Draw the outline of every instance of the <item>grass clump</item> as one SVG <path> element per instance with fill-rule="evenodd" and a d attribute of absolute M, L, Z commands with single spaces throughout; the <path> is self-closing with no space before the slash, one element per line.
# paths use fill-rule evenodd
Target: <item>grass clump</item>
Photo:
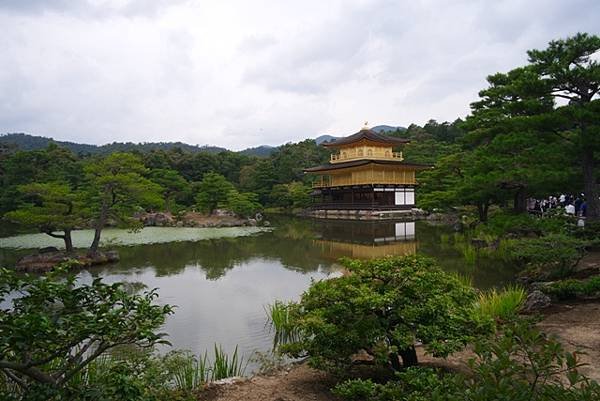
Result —
<path fill-rule="evenodd" d="M 478 298 L 475 305 L 475 309 L 478 314 L 489 317 L 495 320 L 500 320 L 505 321 L 509 320 L 517 315 L 526 297 L 526 291 L 522 287 L 515 285 L 511 285 L 500 291 L 494 289 L 479 294 Z"/>
<path fill-rule="evenodd" d="M 246 365 L 242 357 L 239 357 L 237 345 L 232 355 L 230 357 L 222 348 L 222 347 L 215 344 L 214 349 L 214 361 L 212 362 L 211 375 L 211 380 L 214 381 L 232 377 L 242 376 L 244 373 Z"/>
<path fill-rule="evenodd" d="M 210 380 L 210 367 L 208 362 L 206 352 L 202 357 L 198 357 L 192 354 L 185 352 L 172 352 L 164 360 L 166 364 L 175 388 L 184 391 L 192 391 L 198 389 Z"/>

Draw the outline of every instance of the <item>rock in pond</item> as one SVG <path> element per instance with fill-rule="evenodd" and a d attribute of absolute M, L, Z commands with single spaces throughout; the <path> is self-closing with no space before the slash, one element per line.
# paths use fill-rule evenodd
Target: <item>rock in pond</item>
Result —
<path fill-rule="evenodd" d="M 80 254 L 68 254 L 62 251 L 56 252 L 47 252 L 24 256 L 16 263 L 15 268 L 17 271 L 28 272 L 35 272 L 40 273 L 49 271 L 58 265 L 62 263 L 73 261 L 78 263 L 80 267 L 88 267 L 88 266 L 112 263 L 119 261 L 119 254 L 115 251 L 96 252 L 94 255 Z"/>

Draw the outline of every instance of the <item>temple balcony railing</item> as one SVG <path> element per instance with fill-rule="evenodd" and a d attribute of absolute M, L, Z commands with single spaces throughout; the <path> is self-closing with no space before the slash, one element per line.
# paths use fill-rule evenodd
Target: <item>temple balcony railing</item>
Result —
<path fill-rule="evenodd" d="M 401 161 L 403 160 L 403 156 L 402 152 L 385 152 L 387 153 L 374 152 L 374 153 L 365 155 L 359 154 L 348 154 L 344 155 L 343 153 L 331 154 L 330 159 L 330 163 L 337 163 L 356 160 L 390 160 Z"/>
<path fill-rule="evenodd" d="M 414 176 L 408 176 L 404 178 L 380 178 L 370 179 L 372 178 L 364 179 L 342 179 L 338 178 L 331 180 L 324 179 L 315 181 L 311 184 L 313 188 L 324 188 L 359 185 L 413 185 L 417 184 L 416 180 Z"/>
<path fill-rule="evenodd" d="M 325 180 L 321 179 L 323 180 L 318 180 L 313 182 L 312 185 L 313 188 L 322 188 L 331 186 L 331 180 Z"/>

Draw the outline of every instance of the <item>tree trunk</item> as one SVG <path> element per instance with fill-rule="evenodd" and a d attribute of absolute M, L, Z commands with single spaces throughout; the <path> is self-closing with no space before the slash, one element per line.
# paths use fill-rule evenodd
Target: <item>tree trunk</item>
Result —
<path fill-rule="evenodd" d="M 526 213 L 527 211 L 526 194 L 526 188 L 523 186 L 519 186 L 514 196 L 514 205 L 513 205 L 515 214 L 516 213 Z"/>
<path fill-rule="evenodd" d="M 72 238 L 70 229 L 65 229 L 64 231 L 64 235 L 65 249 L 67 253 L 72 253 L 74 249 L 73 248 Z"/>
<path fill-rule="evenodd" d="M 416 366 L 418 364 L 418 360 L 415 347 L 411 346 L 407 348 L 398 352 L 402 359 L 403 364 L 403 368 L 407 368 L 412 366 Z"/>
<path fill-rule="evenodd" d="M 489 205 L 488 203 L 481 203 L 477 204 L 478 213 L 480 222 L 484 223 L 487 221 Z"/>
<path fill-rule="evenodd" d="M 389 354 L 389 358 L 391 366 L 394 371 L 400 371 L 402 368 L 402 364 L 400 363 L 399 354 L 394 352 L 393 352 Z"/>
<path fill-rule="evenodd" d="M 106 223 L 108 215 L 108 209 L 109 209 L 107 201 L 104 199 L 101 208 L 100 215 L 96 221 L 94 227 L 95 231 L 94 234 L 94 238 L 92 243 L 89 249 L 88 254 L 93 255 L 97 253 L 100 241 L 102 231 Z"/>
<path fill-rule="evenodd" d="M 583 155 L 582 163 L 583 171 L 584 189 L 587 206 L 587 218 L 591 220 L 596 220 L 600 219 L 600 204 L 598 186 L 594 171 L 595 165 L 593 148 L 589 146 L 583 149 Z"/>

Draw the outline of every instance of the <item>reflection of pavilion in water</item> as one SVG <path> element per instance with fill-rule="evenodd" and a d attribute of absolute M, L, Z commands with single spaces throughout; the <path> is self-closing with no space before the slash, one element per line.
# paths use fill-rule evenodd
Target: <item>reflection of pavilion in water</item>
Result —
<path fill-rule="evenodd" d="M 335 259 L 346 257 L 361 259 L 368 259 L 389 256 L 399 256 L 415 254 L 417 250 L 417 243 L 415 233 L 415 222 L 371 221 L 344 221 L 336 220 L 317 223 L 321 237 L 313 241 L 319 247 L 324 257 Z"/>

